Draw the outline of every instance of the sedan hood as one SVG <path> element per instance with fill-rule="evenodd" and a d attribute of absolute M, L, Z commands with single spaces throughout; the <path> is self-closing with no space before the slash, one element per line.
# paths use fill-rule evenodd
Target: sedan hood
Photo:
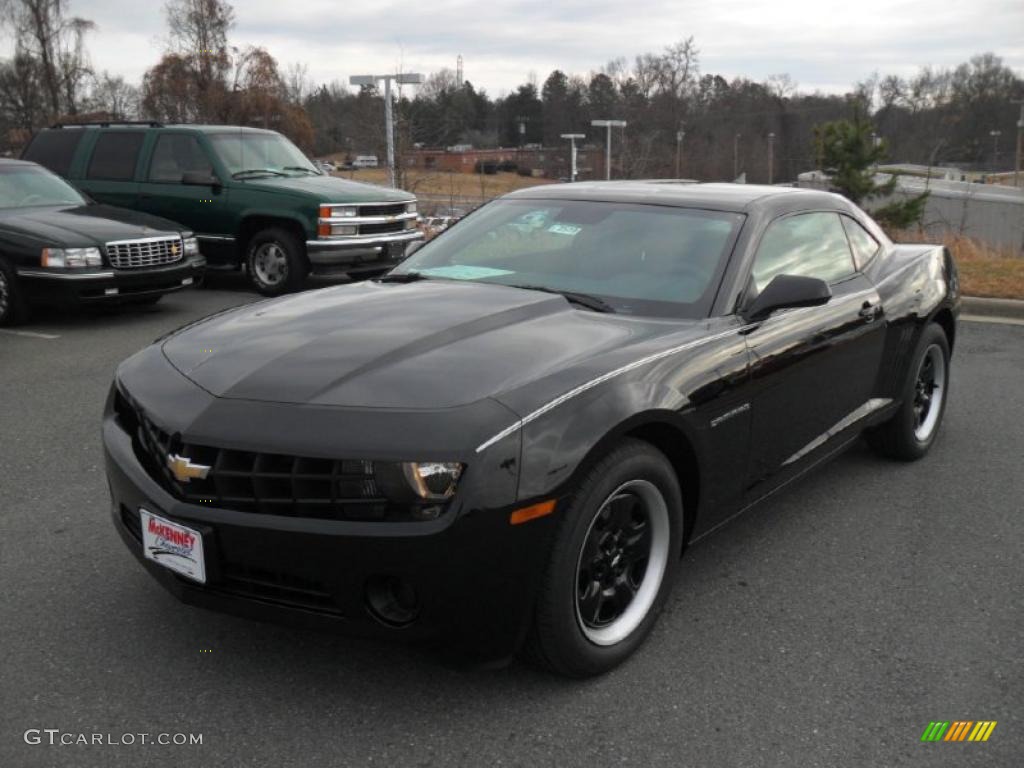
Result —
<path fill-rule="evenodd" d="M 664 332 L 666 324 L 573 309 L 563 297 L 529 290 L 467 282 L 425 281 L 409 284 L 365 283 L 326 289 L 250 305 L 189 327 L 163 341 L 163 353 L 179 371 L 216 397 L 266 401 L 376 408 L 450 408 L 501 395 L 548 375 L 566 370 L 611 350 L 617 351 Z"/>
<path fill-rule="evenodd" d="M 167 232 L 178 233 L 182 227 L 165 219 L 129 210 L 106 205 L 82 205 L 78 206 L 45 206 L 11 209 L 0 212 L 0 231 L 27 235 L 43 243 L 57 247 L 100 246 L 109 241 L 148 237 Z"/>

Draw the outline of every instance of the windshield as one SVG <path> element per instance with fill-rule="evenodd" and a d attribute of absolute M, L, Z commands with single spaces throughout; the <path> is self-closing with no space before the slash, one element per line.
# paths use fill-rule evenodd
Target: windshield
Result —
<path fill-rule="evenodd" d="M 85 198 L 67 182 L 44 168 L 32 165 L 2 165 L 0 169 L 0 209 L 9 209 L 36 206 L 69 205 L 81 205 L 86 204 Z"/>
<path fill-rule="evenodd" d="M 216 153 L 232 175 L 261 172 L 270 175 L 322 175 L 313 166 L 300 149 L 283 136 L 273 133 L 214 133 L 209 135 L 209 139 Z"/>
<path fill-rule="evenodd" d="M 495 283 L 597 297 L 615 313 L 683 317 L 706 317 L 742 215 L 664 206 L 602 202 L 539 200 L 499 200 L 485 206 L 420 249 L 391 274 L 416 273 L 429 279 L 451 279 Z"/>

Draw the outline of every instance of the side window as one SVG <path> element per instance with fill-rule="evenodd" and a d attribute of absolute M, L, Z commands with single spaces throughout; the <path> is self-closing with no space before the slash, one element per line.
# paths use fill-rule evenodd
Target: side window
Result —
<path fill-rule="evenodd" d="M 56 174 L 66 177 L 70 170 L 74 154 L 85 132 L 80 129 L 54 129 L 39 132 L 26 149 L 23 155 L 23 159 L 38 163 Z"/>
<path fill-rule="evenodd" d="M 870 233 L 861 225 L 853 219 L 846 216 L 840 216 L 848 237 L 853 253 L 855 263 L 858 270 L 862 269 L 878 252 L 880 245 Z"/>
<path fill-rule="evenodd" d="M 814 277 L 832 284 L 855 273 L 850 248 L 839 215 L 835 213 L 808 213 L 791 216 L 773 222 L 767 230 L 760 243 L 753 267 L 753 276 L 759 293 L 776 275 L 783 274 Z"/>
<path fill-rule="evenodd" d="M 141 132 L 107 131 L 99 136 L 92 152 L 86 175 L 86 179 L 97 180 L 128 181 L 134 178 L 136 164 L 145 134 Z"/>
<path fill-rule="evenodd" d="M 148 178 L 149 182 L 172 183 L 181 183 L 183 174 L 187 172 L 198 172 L 212 175 L 214 170 L 206 154 L 194 136 L 179 134 L 163 134 L 158 137 L 151 161 Z"/>

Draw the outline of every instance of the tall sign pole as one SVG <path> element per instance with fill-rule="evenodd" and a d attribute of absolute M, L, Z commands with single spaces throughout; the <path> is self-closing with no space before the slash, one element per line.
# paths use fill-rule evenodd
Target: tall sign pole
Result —
<path fill-rule="evenodd" d="M 359 75 L 350 77 L 350 85 L 357 86 L 376 86 L 379 81 L 384 81 L 385 128 L 387 152 L 387 161 L 390 186 L 394 187 L 396 182 L 394 132 L 392 94 L 391 86 L 393 81 L 399 84 L 420 84 L 424 82 L 424 76 L 419 73 L 400 73 L 385 75 Z"/>
<path fill-rule="evenodd" d="M 615 120 L 602 119 L 591 121 L 591 125 L 597 127 L 606 127 L 606 180 L 611 180 L 611 151 L 612 127 L 626 127 L 627 122 L 622 120 Z"/>
<path fill-rule="evenodd" d="M 569 140 L 571 145 L 571 170 L 570 181 L 575 183 L 577 175 L 577 156 L 576 139 L 585 139 L 585 134 L 562 134 L 561 138 Z"/>

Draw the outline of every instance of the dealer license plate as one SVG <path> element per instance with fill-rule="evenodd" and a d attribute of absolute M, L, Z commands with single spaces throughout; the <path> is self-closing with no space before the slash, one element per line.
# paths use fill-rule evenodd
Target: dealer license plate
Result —
<path fill-rule="evenodd" d="M 143 548 L 145 557 L 177 573 L 201 583 L 205 583 L 206 578 L 202 536 L 199 531 L 162 518 L 144 509 L 140 509 L 143 540 Z"/>

